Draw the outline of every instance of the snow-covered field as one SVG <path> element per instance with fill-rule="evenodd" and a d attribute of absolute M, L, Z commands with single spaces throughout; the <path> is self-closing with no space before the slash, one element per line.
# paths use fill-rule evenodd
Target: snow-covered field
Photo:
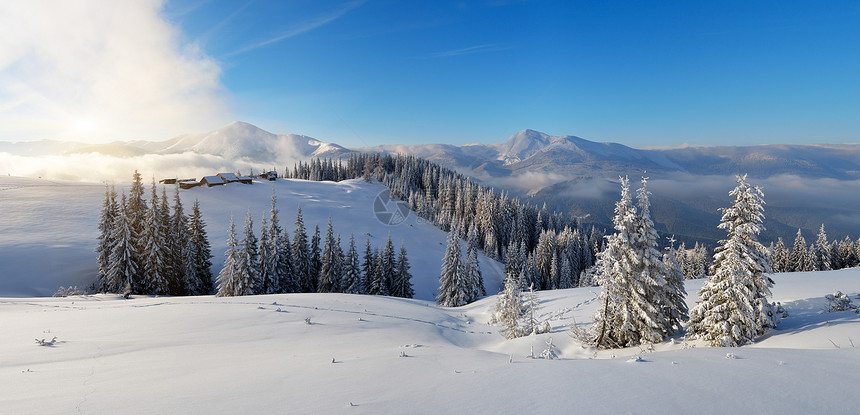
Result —
<path fill-rule="evenodd" d="M 0 413 L 460 413 L 857 413 L 856 389 L 860 381 L 860 350 L 850 343 L 860 343 L 860 315 L 851 312 L 823 313 L 825 294 L 839 288 L 857 298 L 860 268 L 840 271 L 775 275 L 774 294 L 790 314 L 778 330 L 752 346 L 737 348 L 708 348 L 696 342 L 671 341 L 656 345 L 653 352 L 643 348 L 596 352 L 582 347 L 568 335 L 571 324 L 588 322 L 597 305 L 593 288 L 539 292 L 543 315 L 552 317 L 553 333 L 506 341 L 488 321 L 494 296 L 460 308 L 445 309 L 426 301 L 343 294 L 292 294 L 227 298 L 201 297 L 124 299 L 110 295 L 57 298 L 0 298 Z M 551 337 L 561 360 L 528 359 L 532 347 L 537 356 Z M 40 346 L 33 340 L 57 337 L 54 346 Z M 693 300 L 700 281 L 687 284 Z"/>
<path fill-rule="evenodd" d="M 857 413 L 856 391 L 860 378 L 860 316 L 852 312 L 824 313 L 824 295 L 840 289 L 860 303 L 860 268 L 826 272 L 775 274 L 774 301 L 780 301 L 790 315 L 778 329 L 752 345 L 739 348 L 711 348 L 679 337 L 655 346 L 606 351 L 584 348 L 568 334 L 573 324 L 588 325 L 597 306 L 597 287 L 538 293 L 543 318 L 551 318 L 552 333 L 506 341 L 489 322 L 495 295 L 460 308 L 441 308 L 432 302 L 444 248 L 445 234 L 411 215 L 401 226 L 387 226 L 374 219 L 372 205 L 383 186 L 356 181 L 338 182 L 277 181 L 281 225 L 292 228 L 297 204 L 301 203 L 306 225 L 324 227 L 330 214 L 342 237 L 354 232 L 360 247 L 367 232 L 377 247 L 390 231 L 395 244 L 406 241 L 419 300 L 340 294 L 291 294 L 227 298 L 201 297 L 121 297 L 105 295 L 47 298 L 60 285 L 87 285 L 95 275 L 95 226 L 103 191 L 102 185 L 3 177 L 0 185 L 0 414 L 135 413 L 699 413 Z M 201 201 L 218 269 L 221 264 L 230 213 L 241 221 L 249 205 L 256 223 L 268 207 L 273 185 L 261 183 L 182 192 L 186 209 L 196 197 Z M 481 258 L 488 291 L 495 292 L 501 273 L 497 263 Z M 530 359 L 529 354 L 539 355 L 551 337 L 560 360 Z M 687 282 L 688 302 L 692 307 L 702 281 Z M 34 339 L 54 340 L 54 344 L 41 346 Z"/>

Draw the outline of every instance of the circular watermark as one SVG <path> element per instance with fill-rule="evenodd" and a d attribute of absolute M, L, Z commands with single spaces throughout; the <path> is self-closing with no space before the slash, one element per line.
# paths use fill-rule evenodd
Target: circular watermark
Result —
<path fill-rule="evenodd" d="M 395 226 L 405 221 L 408 216 L 410 211 L 407 202 L 390 198 L 390 190 L 385 190 L 377 194 L 373 203 L 373 212 L 378 221 L 386 225 Z"/>

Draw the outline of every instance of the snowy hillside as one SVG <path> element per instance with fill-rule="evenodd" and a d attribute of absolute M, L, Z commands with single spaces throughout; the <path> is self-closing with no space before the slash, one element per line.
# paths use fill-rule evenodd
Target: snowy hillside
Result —
<path fill-rule="evenodd" d="M 229 221 L 232 214 L 241 226 L 249 207 L 259 236 L 260 219 L 269 212 L 272 193 L 277 194 L 281 225 L 293 231 L 297 207 L 301 205 L 305 225 L 311 235 L 316 224 L 324 234 L 330 216 L 333 222 L 334 231 L 340 233 L 344 250 L 348 247 L 350 233 L 355 235 L 357 248 L 363 249 L 368 234 L 375 250 L 382 245 L 390 232 L 396 250 L 404 241 L 409 256 L 417 298 L 429 300 L 435 298 L 442 258 L 445 251 L 446 234 L 411 213 L 402 224 L 390 226 L 378 221 L 374 212 L 375 197 L 388 189 L 380 184 L 354 180 L 339 182 L 314 182 L 299 180 L 279 180 L 275 182 L 255 181 L 253 185 L 232 184 L 213 188 L 199 187 L 180 192 L 184 205 L 189 208 L 195 199 L 199 199 L 213 253 L 213 272 L 217 275 L 223 263 Z M 0 176 L 0 195 L 4 212 L 0 217 L 0 290 L 0 296 L 32 296 L 52 295 L 60 285 L 85 287 L 95 280 L 97 273 L 95 248 L 97 235 L 97 222 L 104 192 L 104 185 Z M 481 256 L 481 265 L 488 292 L 497 292 L 503 275 L 501 264 Z M 174 188 L 168 185 L 168 194 L 172 196 Z"/>
<path fill-rule="evenodd" d="M 223 298 L 204 297 L 124 299 L 108 295 L 61 298 L 0 298 L 0 391 L 0 413 L 64 414 L 69 413 L 201 413 L 475 413 L 787 413 L 856 414 L 856 386 L 860 381 L 860 349 L 851 346 L 860 340 L 860 315 L 851 312 L 823 313 L 824 295 L 839 288 L 857 299 L 860 268 L 839 271 L 775 275 L 774 300 L 782 302 L 790 315 L 777 330 L 750 347 L 714 348 L 676 338 L 653 347 L 598 351 L 582 347 L 567 334 L 573 324 L 587 324 L 597 306 L 595 288 L 540 292 L 541 317 L 552 318 L 552 333 L 506 341 L 488 321 L 495 297 L 490 297 L 464 307 L 447 309 L 426 301 L 344 294 L 293 294 Z M 531 349 L 538 356 L 551 338 L 561 360 L 530 359 Z M 692 304 L 701 281 L 687 283 L 688 303 Z M 57 339 L 51 346 L 39 346 L 33 339 Z"/>

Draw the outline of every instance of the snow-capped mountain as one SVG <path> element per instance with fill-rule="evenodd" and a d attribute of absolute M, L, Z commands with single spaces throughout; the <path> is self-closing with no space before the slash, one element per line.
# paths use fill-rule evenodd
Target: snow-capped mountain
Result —
<path fill-rule="evenodd" d="M 131 142 L 130 145 L 144 148 L 158 154 L 173 154 L 191 152 L 202 154 L 220 155 L 229 159 L 244 158 L 260 162 L 273 162 L 286 157 L 298 158 L 315 157 L 335 157 L 348 151 L 336 144 L 323 142 L 307 136 L 292 134 L 273 134 L 248 123 L 236 121 L 218 129 L 204 133 L 182 135 L 162 142 Z"/>
<path fill-rule="evenodd" d="M 15 143 L 0 142 L 0 151 L 23 156 L 57 156 L 61 155 L 95 153 L 117 157 L 131 157 L 152 154 L 174 154 L 191 153 L 216 156 L 229 160 L 241 159 L 254 163 L 270 163 L 314 157 L 338 157 L 350 152 L 337 144 L 323 142 L 308 136 L 292 134 L 273 134 L 246 122 L 236 121 L 222 127 L 205 133 L 184 134 L 164 141 L 117 141 L 107 144 L 96 145 L 83 143 L 47 140 Z"/>
<path fill-rule="evenodd" d="M 430 159 L 465 173 L 474 172 L 477 177 L 496 177 L 513 176 L 529 172 L 549 172 L 569 177 L 585 176 L 613 178 L 619 175 L 638 175 L 644 172 L 655 173 L 680 172 L 707 175 L 727 175 L 744 172 L 753 177 L 764 178 L 782 174 L 841 179 L 860 179 L 860 145 L 784 145 L 685 147 L 662 149 L 635 149 L 622 144 L 607 142 L 600 143 L 573 136 L 551 136 L 541 132 L 527 129 L 514 134 L 501 144 L 472 144 L 463 146 L 441 145 L 381 146 L 368 149 L 396 152 L 406 152 Z"/>

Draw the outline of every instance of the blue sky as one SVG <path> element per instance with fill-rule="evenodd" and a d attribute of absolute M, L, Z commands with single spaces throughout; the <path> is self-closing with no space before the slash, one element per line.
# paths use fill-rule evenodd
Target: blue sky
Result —
<path fill-rule="evenodd" d="M 178 123 L 173 134 L 167 134 L 168 119 L 161 140 L 180 133 L 211 130 L 238 118 L 273 132 L 293 132 L 352 147 L 388 143 L 443 143 L 498 142 L 527 127 L 554 135 L 575 135 L 595 141 L 612 141 L 638 147 L 690 144 L 735 145 L 767 143 L 860 142 L 860 1 L 628 2 L 541 1 L 282 1 L 172 0 L 156 10 L 181 58 L 198 65 L 209 80 L 202 93 L 192 87 L 186 95 L 198 98 L 199 120 L 194 125 Z M 95 124 L 72 116 L 79 128 Z M 203 99 L 220 101 L 216 108 L 209 108 Z"/>

